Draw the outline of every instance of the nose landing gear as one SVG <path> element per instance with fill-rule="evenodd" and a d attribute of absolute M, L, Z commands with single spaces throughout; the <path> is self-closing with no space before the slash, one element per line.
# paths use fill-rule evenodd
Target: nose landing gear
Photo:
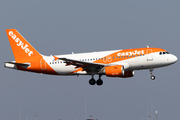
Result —
<path fill-rule="evenodd" d="M 151 78 L 150 76 L 151 80 L 155 80 L 155 75 L 154 77 L 153 72 L 154 68 L 150 68 L 150 70 Z"/>

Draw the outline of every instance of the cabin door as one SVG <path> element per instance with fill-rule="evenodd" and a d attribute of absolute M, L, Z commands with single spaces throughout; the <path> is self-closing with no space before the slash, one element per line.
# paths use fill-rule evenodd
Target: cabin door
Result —
<path fill-rule="evenodd" d="M 40 60 L 40 64 L 41 70 L 46 70 L 46 63 L 44 59 L 43 58 Z"/>
<path fill-rule="evenodd" d="M 152 61 L 153 60 L 152 49 L 148 49 L 147 52 L 147 61 Z"/>

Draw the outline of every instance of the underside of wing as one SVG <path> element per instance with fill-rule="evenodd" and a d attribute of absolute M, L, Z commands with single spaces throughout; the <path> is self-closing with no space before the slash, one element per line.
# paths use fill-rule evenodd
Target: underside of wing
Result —
<path fill-rule="evenodd" d="M 66 64 L 66 66 L 71 65 L 73 65 L 77 67 L 75 68 L 84 67 L 89 67 L 87 66 L 92 67 L 104 67 L 104 64 L 96 63 L 81 61 L 75 60 L 67 58 L 59 58 L 57 59 L 63 60 Z"/>

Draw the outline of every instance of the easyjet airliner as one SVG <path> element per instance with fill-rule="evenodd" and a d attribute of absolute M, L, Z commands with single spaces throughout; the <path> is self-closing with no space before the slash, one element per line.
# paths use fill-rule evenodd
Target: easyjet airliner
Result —
<path fill-rule="evenodd" d="M 106 51 L 94 52 L 73 54 L 46 56 L 41 54 L 29 43 L 25 39 L 16 29 L 7 29 L 6 31 L 14 55 L 15 61 L 5 62 L 5 67 L 19 70 L 40 73 L 44 74 L 59 75 L 89 75 L 92 77 L 89 81 L 89 85 L 102 85 L 103 82 L 100 76 L 105 75 L 108 77 L 115 77 L 126 78 L 134 76 L 134 71 L 136 70 L 149 69 L 150 71 L 152 81 L 156 78 L 153 74 L 153 69 L 170 65 L 177 61 L 177 57 L 171 54 L 165 50 L 160 48 L 151 48 L 147 46 L 146 48 L 125 49 L 117 50 Z M 99 75 L 99 79 L 97 80 L 94 79 L 94 75 Z"/>

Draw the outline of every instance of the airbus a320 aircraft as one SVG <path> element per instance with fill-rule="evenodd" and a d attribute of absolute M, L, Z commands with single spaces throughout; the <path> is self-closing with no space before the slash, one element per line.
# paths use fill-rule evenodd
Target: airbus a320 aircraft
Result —
<path fill-rule="evenodd" d="M 153 80 L 156 78 L 153 74 L 153 69 L 170 65 L 177 61 L 177 56 L 170 54 L 166 50 L 159 48 L 151 48 L 147 46 L 147 48 L 126 49 L 109 51 L 93 52 L 85 53 L 61 55 L 47 56 L 41 54 L 30 44 L 25 39 L 16 29 L 7 29 L 6 31 L 14 55 L 15 61 L 7 62 L 6 61 L 4 65 L 5 67 L 19 70 L 40 73 L 44 74 L 59 75 L 89 75 L 92 77 L 89 81 L 89 85 L 102 85 L 103 82 L 100 76 L 105 75 L 108 77 L 115 77 L 126 78 L 134 76 L 134 70 L 150 69 L 151 79 Z M 94 75 L 99 75 L 99 79 L 97 81 L 94 79 Z"/>

